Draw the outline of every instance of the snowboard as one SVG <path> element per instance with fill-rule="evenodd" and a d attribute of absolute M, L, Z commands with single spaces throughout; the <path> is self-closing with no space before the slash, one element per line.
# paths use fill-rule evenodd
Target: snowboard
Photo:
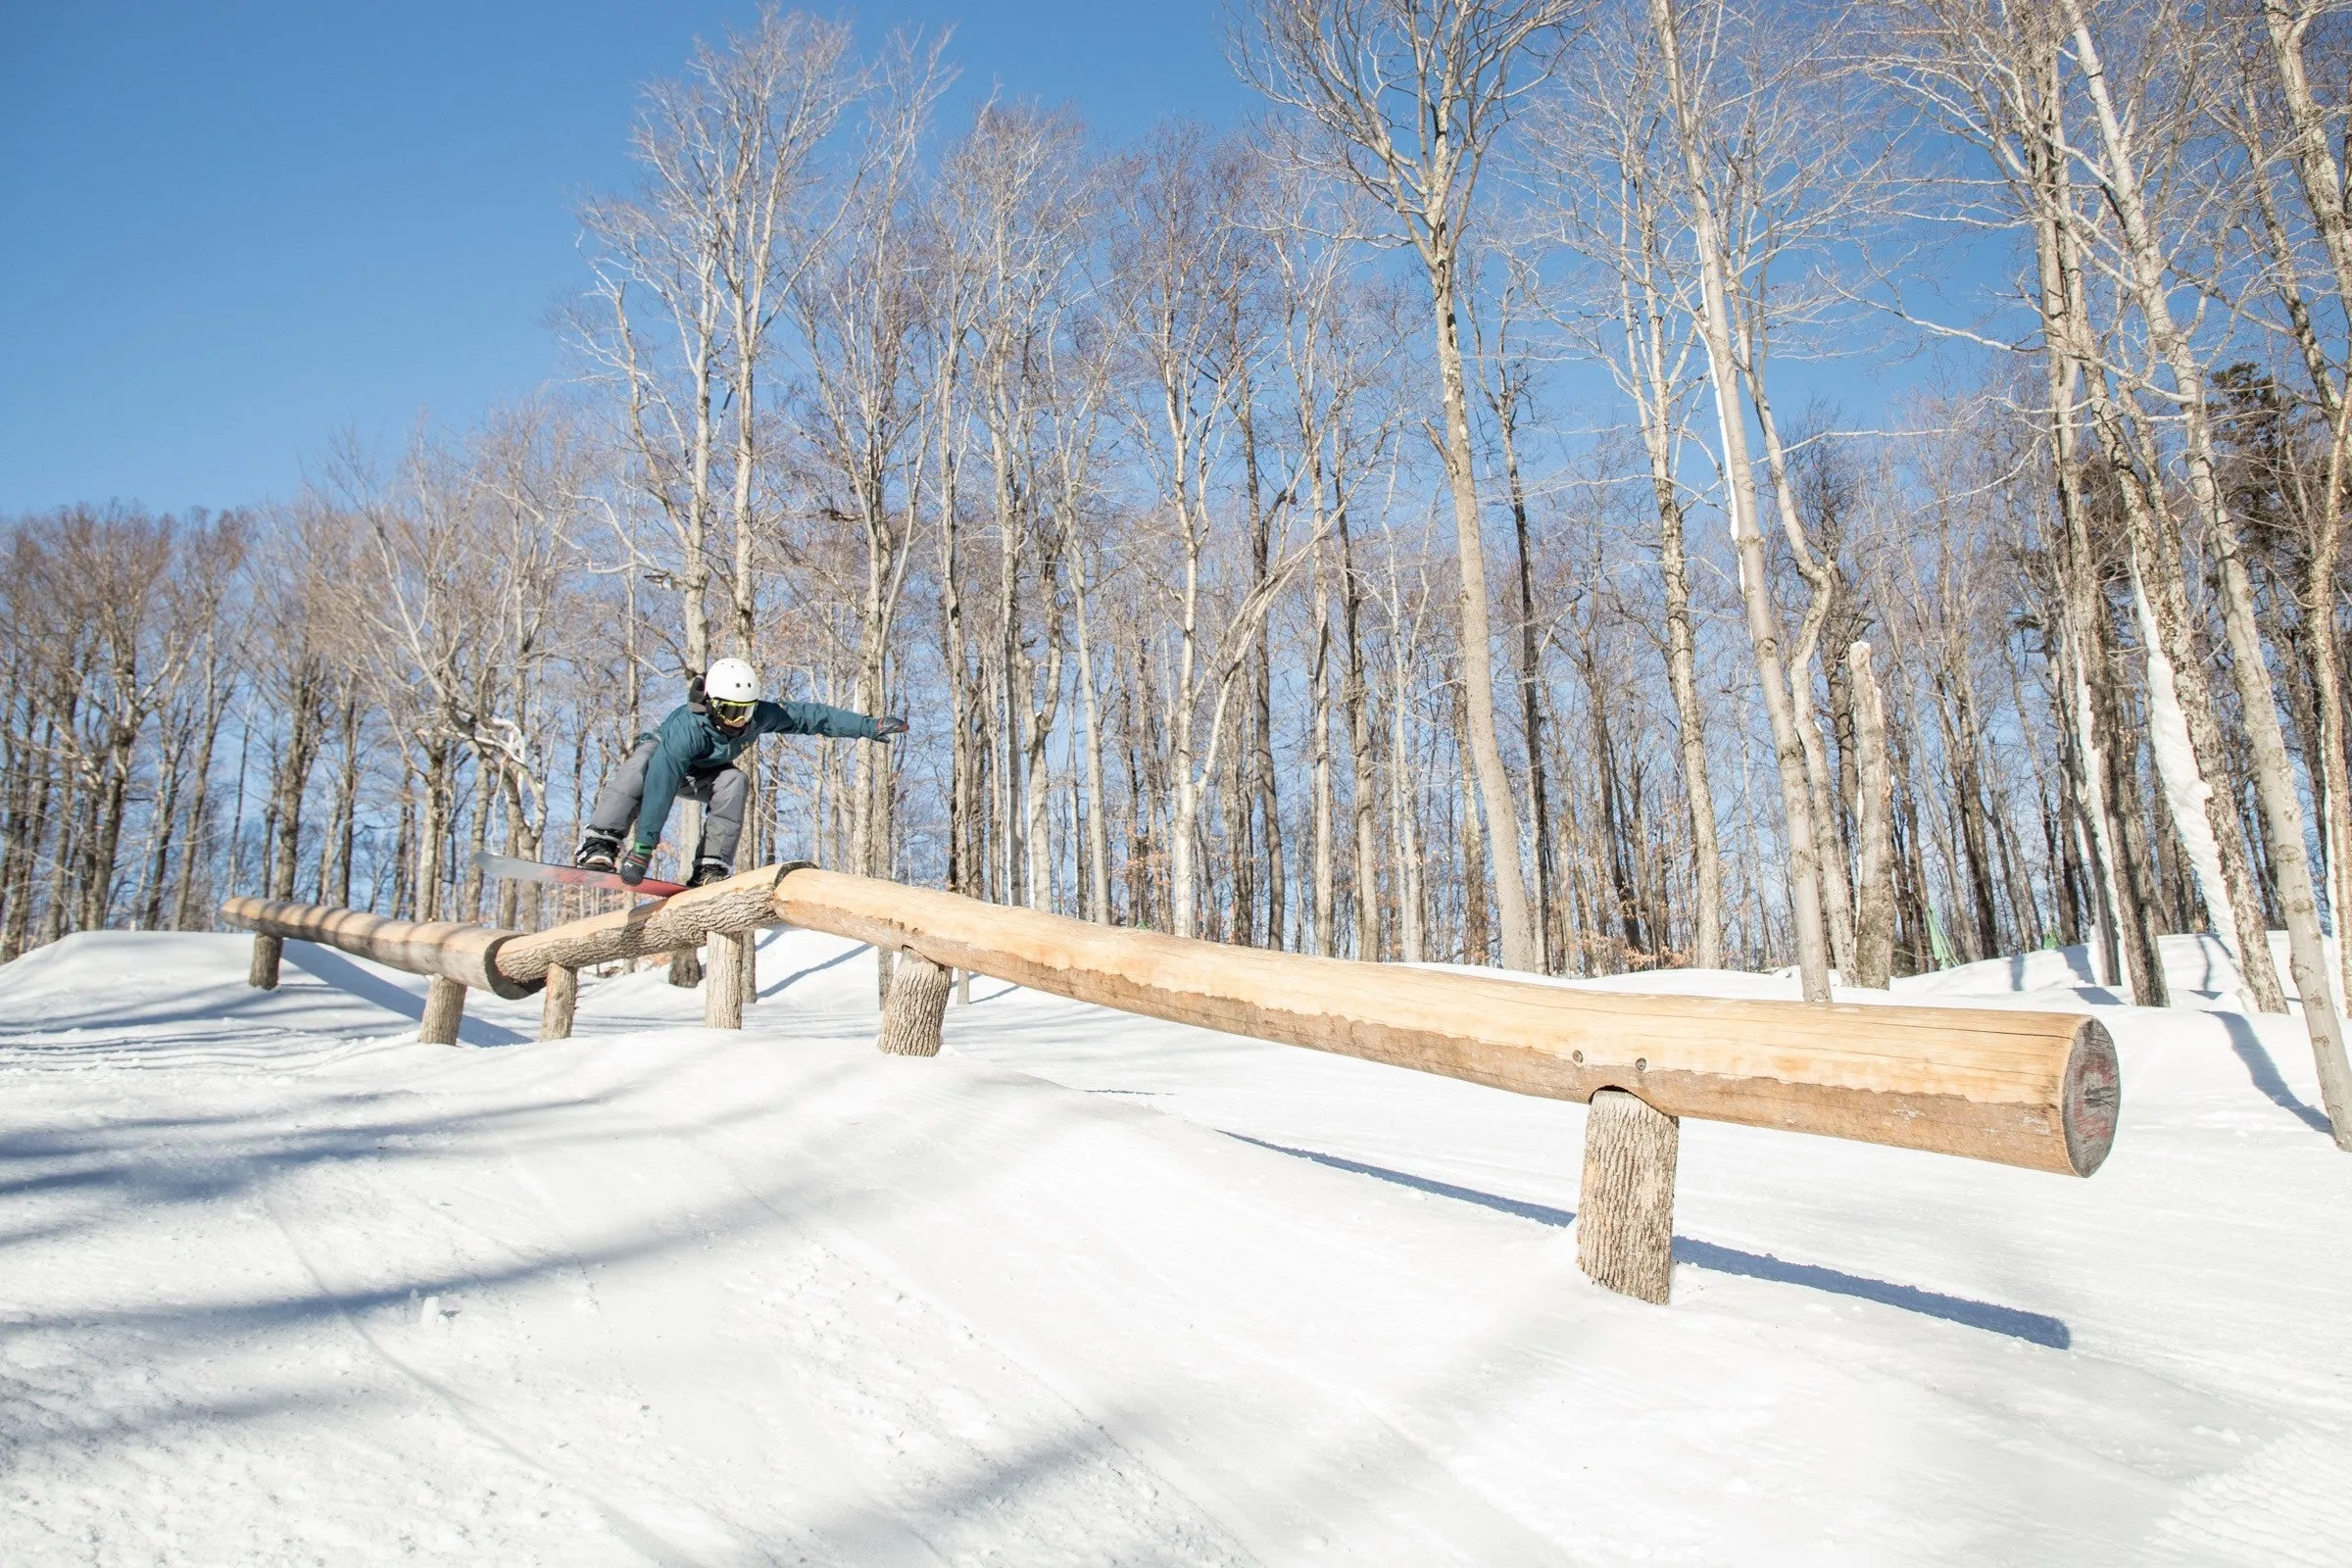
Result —
<path fill-rule="evenodd" d="M 487 877 L 500 880 L 523 880 L 566 886 L 604 888 L 653 898 L 665 898 L 686 890 L 682 884 L 648 877 L 631 888 L 616 872 L 598 871 L 567 865 L 533 861 L 478 851 L 472 861 Z"/>

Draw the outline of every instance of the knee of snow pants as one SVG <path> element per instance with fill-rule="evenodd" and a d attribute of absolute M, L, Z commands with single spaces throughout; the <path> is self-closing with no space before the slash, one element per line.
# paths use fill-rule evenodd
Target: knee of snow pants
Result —
<path fill-rule="evenodd" d="M 697 862 L 711 858 L 732 866 L 740 843 L 749 793 L 747 774 L 731 765 L 710 774 L 691 776 L 680 794 L 707 802 L 701 842 L 695 856 Z"/>
<path fill-rule="evenodd" d="M 590 828 L 625 842 L 637 815 L 644 791 L 647 772 L 658 746 L 658 738 L 650 733 L 639 737 L 629 754 L 602 787 L 589 820 Z M 661 824 L 652 824 L 657 834 Z"/>

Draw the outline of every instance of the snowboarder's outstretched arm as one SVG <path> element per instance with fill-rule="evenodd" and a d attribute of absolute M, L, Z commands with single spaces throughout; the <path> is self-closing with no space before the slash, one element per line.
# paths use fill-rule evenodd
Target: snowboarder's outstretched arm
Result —
<path fill-rule="evenodd" d="M 648 851 L 658 844 L 677 793 L 691 770 L 724 766 L 762 734 L 797 734 L 879 740 L 906 730 L 905 720 L 874 717 L 818 703 L 760 701 L 743 728 L 721 735 L 688 706 L 673 710 L 657 730 L 657 747 L 648 764 L 636 821 L 635 845 Z"/>
<path fill-rule="evenodd" d="M 893 722 L 814 702 L 762 702 L 758 705 L 754 724 L 760 732 L 814 735 L 836 738 L 879 739 L 894 731 L 881 726 Z"/>

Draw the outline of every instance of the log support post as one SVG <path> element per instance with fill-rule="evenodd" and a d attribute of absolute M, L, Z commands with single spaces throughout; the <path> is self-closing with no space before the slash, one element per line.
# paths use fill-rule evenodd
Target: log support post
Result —
<path fill-rule="evenodd" d="M 458 1043 L 467 989 L 464 984 L 443 976 L 433 976 L 429 983 L 418 1037 L 421 1044 L 454 1045 Z"/>
<path fill-rule="evenodd" d="M 675 988 L 692 989 L 703 982 L 704 966 L 698 949 L 691 948 L 674 951 L 669 957 L 667 983 Z"/>
<path fill-rule="evenodd" d="M 1674 1197 L 1679 1141 L 1679 1120 L 1650 1106 L 1636 1095 L 1619 1089 L 1602 1089 L 1591 1096 L 1578 1215 L 1578 1259 L 1581 1269 L 1598 1285 L 1648 1302 L 1666 1304 L 1670 1295 Z"/>
<path fill-rule="evenodd" d="M 935 1057 L 942 1044 L 942 1026 L 954 972 L 909 949 L 901 952 L 891 969 L 890 989 L 883 1009 L 877 1048 L 885 1054 Z"/>
<path fill-rule="evenodd" d="M 738 968 L 742 1004 L 748 1006 L 758 1001 L 758 953 L 759 931 L 754 929 L 737 933 L 728 939 L 741 945 Z"/>
<path fill-rule="evenodd" d="M 546 975 L 539 1040 L 546 1041 L 568 1039 L 573 1032 L 578 985 L 576 969 L 561 965 L 551 965 Z"/>
<path fill-rule="evenodd" d="M 743 1026 L 743 999 L 740 967 L 744 958 L 744 946 L 734 934 L 714 933 L 709 938 L 709 963 L 704 979 L 704 1025 L 709 1028 L 738 1030 Z"/>
<path fill-rule="evenodd" d="M 284 938 L 264 933 L 255 935 L 249 969 L 248 982 L 251 987 L 264 990 L 275 990 L 279 984 Z"/>

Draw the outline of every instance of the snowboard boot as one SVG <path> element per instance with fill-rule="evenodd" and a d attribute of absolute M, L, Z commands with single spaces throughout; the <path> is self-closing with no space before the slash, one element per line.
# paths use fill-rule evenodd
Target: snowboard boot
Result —
<path fill-rule="evenodd" d="M 600 872 L 612 872 L 615 867 L 620 845 L 616 837 L 592 830 L 585 835 L 572 862 L 575 867 Z"/>
<path fill-rule="evenodd" d="M 697 888 L 728 878 L 733 874 L 731 866 L 724 862 L 713 858 L 704 858 L 699 860 L 687 884 L 688 888 Z"/>
<path fill-rule="evenodd" d="M 625 886 L 634 888 L 644 880 L 655 853 L 655 845 L 632 845 L 620 858 L 617 867 L 618 875 Z"/>

